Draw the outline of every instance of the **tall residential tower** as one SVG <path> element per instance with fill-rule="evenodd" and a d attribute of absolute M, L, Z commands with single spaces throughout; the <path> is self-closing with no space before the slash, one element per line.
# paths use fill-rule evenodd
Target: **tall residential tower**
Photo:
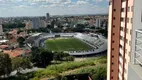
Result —
<path fill-rule="evenodd" d="M 142 40 L 139 39 L 142 39 L 142 0 L 109 0 L 109 15 L 108 40 L 108 56 L 107 75 L 107 80 L 142 80 L 142 67 L 139 65 L 142 65 Z"/>

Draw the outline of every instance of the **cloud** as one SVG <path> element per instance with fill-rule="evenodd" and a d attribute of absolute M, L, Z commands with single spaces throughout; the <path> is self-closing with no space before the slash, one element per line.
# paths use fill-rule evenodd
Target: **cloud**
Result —
<path fill-rule="evenodd" d="M 107 13 L 108 9 L 108 1 L 106 0 L 0 0 L 0 18 L 1 16 L 22 15 L 42 15 L 46 13 L 47 12 L 51 13 L 52 14 L 87 14 L 85 13 L 91 14 L 98 13 L 102 13 L 100 10 L 103 10 L 103 13 L 106 13 Z M 18 12 L 14 14 L 7 14 L 7 10 L 10 13 L 14 12 L 12 11 Z"/>
<path fill-rule="evenodd" d="M 78 6 L 79 5 L 86 4 L 89 2 L 83 1 L 77 1 Z"/>
<path fill-rule="evenodd" d="M 103 2 L 105 0 L 93 0 L 91 1 L 98 2 Z"/>

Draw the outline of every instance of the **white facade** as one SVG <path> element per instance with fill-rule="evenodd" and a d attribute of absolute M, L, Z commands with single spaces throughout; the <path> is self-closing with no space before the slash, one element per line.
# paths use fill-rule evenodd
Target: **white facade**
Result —
<path fill-rule="evenodd" d="M 96 19 L 96 27 L 101 27 L 102 20 L 103 19 L 100 18 Z"/>
<path fill-rule="evenodd" d="M 136 45 L 140 45 L 141 48 L 140 42 L 139 43 L 135 42 L 137 41 L 136 36 L 137 35 L 137 38 L 139 37 L 140 41 L 141 39 L 139 35 L 135 34 L 137 33 L 136 32 L 138 29 L 140 33 L 141 32 L 142 26 L 142 0 L 134 0 L 134 5 L 133 10 L 134 10 L 132 22 L 133 22 L 132 37 L 132 47 L 131 58 L 131 62 L 129 64 L 128 76 L 128 80 L 142 80 L 142 67 L 140 65 L 142 62 L 138 62 L 137 62 L 135 58 L 137 58 L 135 57 L 140 58 L 138 57 L 142 55 L 140 55 L 138 56 L 136 52 L 138 48 L 136 48 Z M 140 48 L 139 52 L 140 51 L 139 53 L 141 54 L 141 50 L 142 51 Z M 142 59 L 141 57 L 140 60 L 141 61 L 142 61 L 141 59 Z"/>

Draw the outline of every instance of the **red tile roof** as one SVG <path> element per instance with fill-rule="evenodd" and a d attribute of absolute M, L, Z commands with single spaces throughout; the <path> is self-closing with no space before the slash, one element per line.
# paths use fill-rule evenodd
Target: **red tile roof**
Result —
<path fill-rule="evenodd" d="M 16 49 L 14 50 L 4 50 L 4 53 L 9 54 L 9 55 L 12 59 L 12 57 L 17 57 L 23 54 L 25 51 L 21 49 Z"/>
<path fill-rule="evenodd" d="M 8 45 L 0 45 L 0 49 L 3 49 L 8 48 Z"/>

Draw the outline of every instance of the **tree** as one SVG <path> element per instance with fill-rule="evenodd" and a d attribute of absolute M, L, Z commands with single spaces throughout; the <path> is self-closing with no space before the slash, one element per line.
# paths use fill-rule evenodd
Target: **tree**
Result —
<path fill-rule="evenodd" d="M 12 67 L 11 60 L 8 54 L 0 53 L 0 76 L 5 75 L 3 76 L 7 75 L 8 76 L 11 72 L 12 71 Z"/>
<path fill-rule="evenodd" d="M 74 57 L 69 55 L 68 53 L 60 52 L 55 52 L 53 56 L 53 59 L 56 61 L 74 61 Z"/>
<path fill-rule="evenodd" d="M 24 43 L 25 39 L 26 38 L 20 37 L 17 39 L 17 43 L 18 42 L 20 47 L 22 47 Z"/>
<path fill-rule="evenodd" d="M 62 32 L 62 29 L 60 28 L 55 28 L 51 30 L 54 31 L 52 32 L 58 33 Z"/>
<path fill-rule="evenodd" d="M 37 52 L 32 53 L 34 52 L 32 52 L 31 60 L 34 64 L 36 66 L 41 67 L 45 67 L 50 64 L 50 63 L 53 59 L 53 53 L 43 49 L 38 49 L 41 51 Z"/>
<path fill-rule="evenodd" d="M 74 61 L 74 57 L 72 56 L 66 56 L 68 57 L 64 57 L 63 60 L 66 61 Z"/>
<path fill-rule="evenodd" d="M 17 73 L 20 73 L 20 70 L 28 68 L 31 68 L 32 67 L 30 62 L 28 58 L 18 57 L 14 58 L 12 58 L 12 70 L 17 70 Z"/>
<path fill-rule="evenodd" d="M 93 80 L 106 80 L 106 76 L 107 72 L 106 65 L 101 65 L 103 66 L 98 66 L 95 70 L 94 76 L 93 74 L 92 76 Z"/>

